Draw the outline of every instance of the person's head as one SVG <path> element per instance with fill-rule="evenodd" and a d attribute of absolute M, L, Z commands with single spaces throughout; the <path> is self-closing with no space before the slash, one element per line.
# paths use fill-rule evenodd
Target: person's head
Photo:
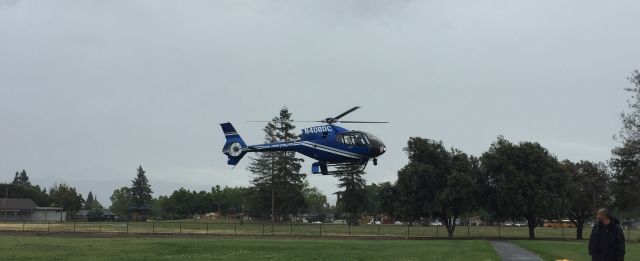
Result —
<path fill-rule="evenodd" d="M 609 210 L 605 208 L 601 208 L 603 209 L 599 209 L 596 216 L 597 220 L 601 222 L 608 223 L 611 217 L 611 214 Z"/>

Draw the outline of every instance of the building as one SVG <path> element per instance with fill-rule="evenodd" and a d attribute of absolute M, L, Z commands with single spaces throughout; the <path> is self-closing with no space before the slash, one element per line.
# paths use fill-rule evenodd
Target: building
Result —
<path fill-rule="evenodd" d="M 66 221 L 66 213 L 60 207 L 38 207 L 31 199 L 19 198 L 2 198 L 0 201 L 0 220 L 16 220 L 39 221 Z"/>
<path fill-rule="evenodd" d="M 119 220 L 119 217 L 114 213 L 108 210 L 80 210 L 73 214 L 71 218 L 74 220 L 91 221 L 114 221 Z"/>

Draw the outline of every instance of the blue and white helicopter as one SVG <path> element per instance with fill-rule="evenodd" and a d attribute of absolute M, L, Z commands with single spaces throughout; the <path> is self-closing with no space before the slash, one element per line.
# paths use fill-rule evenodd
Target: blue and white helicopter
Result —
<path fill-rule="evenodd" d="M 221 151 L 228 156 L 228 164 L 236 166 L 247 152 L 294 151 L 317 160 L 312 166 L 312 173 L 326 175 L 344 173 L 348 171 L 363 171 L 370 159 L 377 166 L 377 157 L 385 153 L 386 148 L 382 141 L 373 135 L 363 131 L 350 130 L 335 125 L 335 123 L 387 123 L 389 122 L 366 121 L 340 121 L 339 119 L 361 107 L 355 107 L 337 116 L 318 121 L 297 121 L 301 122 L 315 122 L 326 123 L 326 125 L 312 127 L 303 129 L 299 140 L 255 145 L 248 146 L 229 122 L 220 124 L 227 140 Z"/>

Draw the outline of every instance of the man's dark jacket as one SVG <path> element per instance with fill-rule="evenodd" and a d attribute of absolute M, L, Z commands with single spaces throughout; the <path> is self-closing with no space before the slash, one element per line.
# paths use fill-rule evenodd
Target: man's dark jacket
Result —
<path fill-rule="evenodd" d="M 625 253 L 625 242 L 624 233 L 617 219 L 612 218 L 610 223 L 607 225 L 602 224 L 604 223 L 599 222 L 594 226 L 589 241 L 589 253 L 592 257 L 592 260 L 603 261 L 623 261 Z"/>

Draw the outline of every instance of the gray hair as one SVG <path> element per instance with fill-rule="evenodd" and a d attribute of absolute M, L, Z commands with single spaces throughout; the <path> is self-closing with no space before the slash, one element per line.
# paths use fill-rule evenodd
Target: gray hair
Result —
<path fill-rule="evenodd" d="M 606 208 L 602 208 L 598 210 L 598 213 L 600 213 L 607 217 L 607 218 L 611 218 L 611 214 L 609 210 Z"/>

